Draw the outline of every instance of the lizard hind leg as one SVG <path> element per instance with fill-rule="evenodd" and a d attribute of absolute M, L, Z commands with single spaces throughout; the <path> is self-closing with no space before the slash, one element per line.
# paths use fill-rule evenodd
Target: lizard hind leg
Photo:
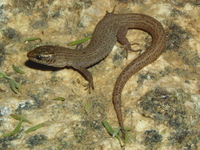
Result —
<path fill-rule="evenodd" d="M 126 59 L 128 56 L 128 51 L 137 52 L 141 52 L 142 50 L 143 49 L 139 49 L 135 50 L 131 48 L 131 45 L 138 45 L 140 44 L 136 43 L 131 44 L 126 37 L 127 31 L 128 33 L 128 28 L 126 27 L 121 27 L 118 32 L 117 35 L 118 42 L 124 46 L 124 49 L 126 53 Z"/>
<path fill-rule="evenodd" d="M 116 6 L 115 4 L 114 7 L 112 11 L 110 12 L 106 11 L 106 15 L 113 14 L 114 14 Z"/>
<path fill-rule="evenodd" d="M 83 50 L 83 45 L 81 44 L 77 44 L 76 48 L 74 49 L 77 50 Z"/>

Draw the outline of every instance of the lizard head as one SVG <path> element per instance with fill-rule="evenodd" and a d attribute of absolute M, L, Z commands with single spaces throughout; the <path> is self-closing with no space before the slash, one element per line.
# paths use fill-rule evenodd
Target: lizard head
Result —
<path fill-rule="evenodd" d="M 53 46 L 47 45 L 43 46 L 41 46 L 34 49 L 29 52 L 28 53 L 27 55 L 28 59 L 34 62 L 45 65 L 49 66 L 58 67 L 65 67 L 66 65 L 62 62 L 60 58 L 58 60 L 58 57 L 62 57 L 62 56 L 59 52 L 62 47 Z"/>

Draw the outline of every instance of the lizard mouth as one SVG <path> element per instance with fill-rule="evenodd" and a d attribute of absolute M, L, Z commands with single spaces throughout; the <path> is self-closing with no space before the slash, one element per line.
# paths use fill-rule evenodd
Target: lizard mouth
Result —
<path fill-rule="evenodd" d="M 35 55 L 33 51 L 31 51 L 27 53 L 28 60 L 29 59 L 31 60 L 35 58 Z"/>

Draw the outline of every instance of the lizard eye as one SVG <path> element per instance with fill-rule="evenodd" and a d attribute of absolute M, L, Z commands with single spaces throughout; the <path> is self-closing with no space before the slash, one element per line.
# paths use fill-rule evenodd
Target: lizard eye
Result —
<path fill-rule="evenodd" d="M 36 55 L 36 58 L 37 60 L 41 60 L 43 57 L 40 55 Z"/>

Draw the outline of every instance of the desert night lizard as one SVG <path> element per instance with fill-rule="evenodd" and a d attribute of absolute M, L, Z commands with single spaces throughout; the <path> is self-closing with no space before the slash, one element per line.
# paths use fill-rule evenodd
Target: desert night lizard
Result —
<path fill-rule="evenodd" d="M 124 138 L 125 134 L 121 106 L 121 94 L 124 86 L 131 76 L 140 70 L 144 67 L 153 62 L 161 55 L 165 47 L 166 43 L 166 37 L 165 32 L 161 24 L 155 19 L 149 16 L 142 14 L 137 13 L 123 14 L 114 14 L 114 9 L 111 13 L 107 12 L 103 19 L 99 21 L 94 30 L 90 43 L 84 48 L 78 45 L 76 49 L 71 49 L 63 47 L 47 45 L 38 47 L 28 53 L 27 56 L 31 61 L 45 65 L 49 66 L 58 67 L 63 67 L 67 66 L 73 68 L 81 73 L 89 83 L 89 90 L 94 88 L 92 74 L 86 69 L 88 68 L 104 59 L 111 51 L 116 42 L 117 41 L 124 46 L 125 50 L 131 50 L 131 45 L 126 37 L 126 34 L 129 29 L 137 29 L 142 30 L 150 34 L 152 38 L 151 46 L 146 49 L 144 53 L 141 54 L 129 64 L 125 68 L 118 77 L 114 87 L 112 99 L 122 133 L 122 137 Z"/>

